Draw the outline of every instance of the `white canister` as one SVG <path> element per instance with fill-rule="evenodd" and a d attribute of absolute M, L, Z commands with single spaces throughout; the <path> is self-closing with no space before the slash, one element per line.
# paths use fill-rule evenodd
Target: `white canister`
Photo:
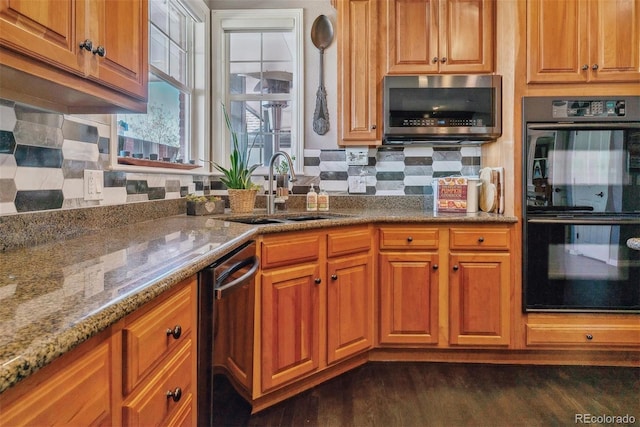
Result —
<path fill-rule="evenodd" d="M 467 178 L 467 213 L 473 213 L 478 212 L 479 202 L 479 191 L 481 183 L 480 184 L 479 178 Z"/>

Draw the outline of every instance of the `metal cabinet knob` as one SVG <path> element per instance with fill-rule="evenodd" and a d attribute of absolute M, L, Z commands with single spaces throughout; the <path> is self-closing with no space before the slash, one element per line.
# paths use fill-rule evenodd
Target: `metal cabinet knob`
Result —
<path fill-rule="evenodd" d="M 407 242 L 412 242 L 413 240 L 412 236 L 408 236 L 410 237 L 407 237 Z"/>
<path fill-rule="evenodd" d="M 317 278 L 313 281 L 317 284 L 320 284 L 322 280 L 320 279 L 322 278 Z"/>
<path fill-rule="evenodd" d="M 173 329 L 169 328 L 168 328 L 166 332 L 167 336 L 171 335 L 175 339 L 176 339 L 180 338 L 181 334 L 181 327 L 180 325 L 176 325 Z"/>
<path fill-rule="evenodd" d="M 440 61 L 442 62 L 440 63 L 444 63 L 443 64 L 447 62 L 447 58 L 446 57 L 442 57 Z"/>
<path fill-rule="evenodd" d="M 175 387 L 177 388 L 173 391 L 170 390 L 166 392 L 167 399 L 172 398 L 174 402 L 178 402 L 181 398 L 182 394 L 182 391 L 180 387 Z"/>
<path fill-rule="evenodd" d="M 586 334 L 586 339 L 589 340 L 589 341 L 593 339 L 593 335 L 591 334 Z"/>
<path fill-rule="evenodd" d="M 483 238 L 485 237 L 480 236 L 478 239 L 479 244 L 480 243 L 483 243 L 485 239 Z"/>
<path fill-rule="evenodd" d="M 92 49 L 92 54 L 96 55 L 96 54 L 101 57 L 105 57 L 106 55 L 106 51 L 104 47 L 102 46 L 98 46 L 98 47 L 93 50 Z"/>
<path fill-rule="evenodd" d="M 453 266 L 453 270 L 456 271 L 460 270 L 459 269 L 459 267 L 457 264 Z"/>
<path fill-rule="evenodd" d="M 79 47 L 88 51 L 91 51 L 93 46 L 92 43 L 93 42 L 89 39 L 85 39 L 84 41 L 79 44 Z"/>
<path fill-rule="evenodd" d="M 438 62 L 439 60 L 439 58 L 437 57 L 433 57 L 432 61 L 434 64 Z"/>
<path fill-rule="evenodd" d="M 587 64 L 585 64 L 580 68 L 584 71 L 588 70 L 589 69 L 589 65 Z"/>
<path fill-rule="evenodd" d="M 599 68 L 598 64 L 593 64 L 592 69 L 593 70 L 595 71 L 599 69 Z"/>
<path fill-rule="evenodd" d="M 338 278 L 339 277 L 335 274 L 334 273 L 331 277 L 332 280 L 337 280 Z"/>
<path fill-rule="evenodd" d="M 377 129 L 377 125 L 373 124 L 371 127 L 372 130 L 376 130 Z"/>
<path fill-rule="evenodd" d="M 439 268 L 438 264 L 434 264 L 432 267 L 433 270 L 437 270 Z"/>

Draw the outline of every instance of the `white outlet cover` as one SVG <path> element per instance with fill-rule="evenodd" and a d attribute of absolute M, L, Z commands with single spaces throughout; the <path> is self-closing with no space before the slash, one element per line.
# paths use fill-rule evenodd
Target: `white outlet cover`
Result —
<path fill-rule="evenodd" d="M 102 170 L 90 170 L 84 169 L 84 200 L 102 200 L 104 197 L 103 186 L 104 188 L 104 174 Z"/>
<path fill-rule="evenodd" d="M 368 165 L 368 148 L 346 148 L 345 150 L 347 165 Z"/>

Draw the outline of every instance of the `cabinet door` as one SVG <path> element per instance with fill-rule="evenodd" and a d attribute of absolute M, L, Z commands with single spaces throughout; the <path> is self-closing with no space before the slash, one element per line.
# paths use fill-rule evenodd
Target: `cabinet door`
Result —
<path fill-rule="evenodd" d="M 397 253 L 384 253 L 379 256 L 380 264 L 380 344 L 434 344 L 438 342 L 438 254 L 419 252 Z"/>
<path fill-rule="evenodd" d="M 91 4 L 91 14 L 90 39 L 94 41 L 94 49 L 100 46 L 106 50 L 104 56 L 94 55 L 90 63 L 89 78 L 98 80 L 102 84 L 106 85 L 144 101 L 147 97 L 148 47 L 148 5 L 147 0 L 114 1 L 102 0 L 93 0 Z"/>
<path fill-rule="evenodd" d="M 378 121 L 379 114 L 378 107 L 378 33 L 377 16 L 378 0 L 343 0 L 338 2 L 338 68 L 339 119 L 340 145 L 376 145 L 380 144 L 378 127 L 382 125 Z"/>
<path fill-rule="evenodd" d="M 262 329 L 261 346 L 262 391 L 268 390 L 316 370 L 319 366 L 320 302 L 320 293 L 321 281 L 320 270 L 317 264 L 307 264 L 296 267 L 287 267 L 265 272 L 261 278 L 261 318 Z"/>
<path fill-rule="evenodd" d="M 450 258 L 451 272 L 449 276 L 450 294 L 450 345 L 509 345 L 510 338 L 510 255 L 506 253 L 466 253 L 464 254 L 452 254 Z"/>
<path fill-rule="evenodd" d="M 330 364 L 371 347 L 373 342 L 373 270 L 371 266 L 371 257 L 367 254 L 328 260 L 327 311 L 327 362 Z"/>
<path fill-rule="evenodd" d="M 23 55 L 27 56 L 79 75 L 84 75 L 85 69 L 84 58 L 79 45 L 85 38 L 85 1 L 64 0 L 52 1 L 29 1 L 1 0 L 0 5 L 0 46 L 16 51 Z"/>
<path fill-rule="evenodd" d="M 528 55 L 527 76 L 527 83 L 564 82 L 587 82 L 589 70 L 588 32 L 588 12 L 587 3 L 576 0 L 559 1 L 555 0 L 527 0 L 527 51 Z"/>
<path fill-rule="evenodd" d="M 447 73 L 486 72 L 492 72 L 494 68 L 494 52 L 495 4 L 494 0 L 440 0 L 440 12 L 439 23 L 440 27 L 439 50 L 440 72 Z"/>
<path fill-rule="evenodd" d="M 387 73 L 418 73 L 437 72 L 439 68 L 438 35 L 438 0 L 392 0 L 388 2 L 386 17 L 387 21 L 387 41 L 388 45 L 387 66 Z"/>
<path fill-rule="evenodd" d="M 590 80 L 601 82 L 640 82 L 640 0 L 601 0 L 596 2 L 590 2 L 590 24 L 589 33 L 591 50 L 590 75 Z"/>

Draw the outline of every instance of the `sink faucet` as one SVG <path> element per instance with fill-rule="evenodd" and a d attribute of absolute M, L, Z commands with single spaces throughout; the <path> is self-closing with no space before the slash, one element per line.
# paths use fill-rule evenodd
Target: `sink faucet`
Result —
<path fill-rule="evenodd" d="M 267 204 L 267 214 L 275 214 L 275 196 L 273 193 L 273 171 L 275 162 L 277 157 L 281 156 L 285 157 L 289 167 L 290 175 L 290 181 L 295 181 L 296 179 L 292 160 L 290 156 L 285 152 L 281 151 L 276 151 L 272 156 L 269 163 L 269 179 L 268 183 Z"/>

